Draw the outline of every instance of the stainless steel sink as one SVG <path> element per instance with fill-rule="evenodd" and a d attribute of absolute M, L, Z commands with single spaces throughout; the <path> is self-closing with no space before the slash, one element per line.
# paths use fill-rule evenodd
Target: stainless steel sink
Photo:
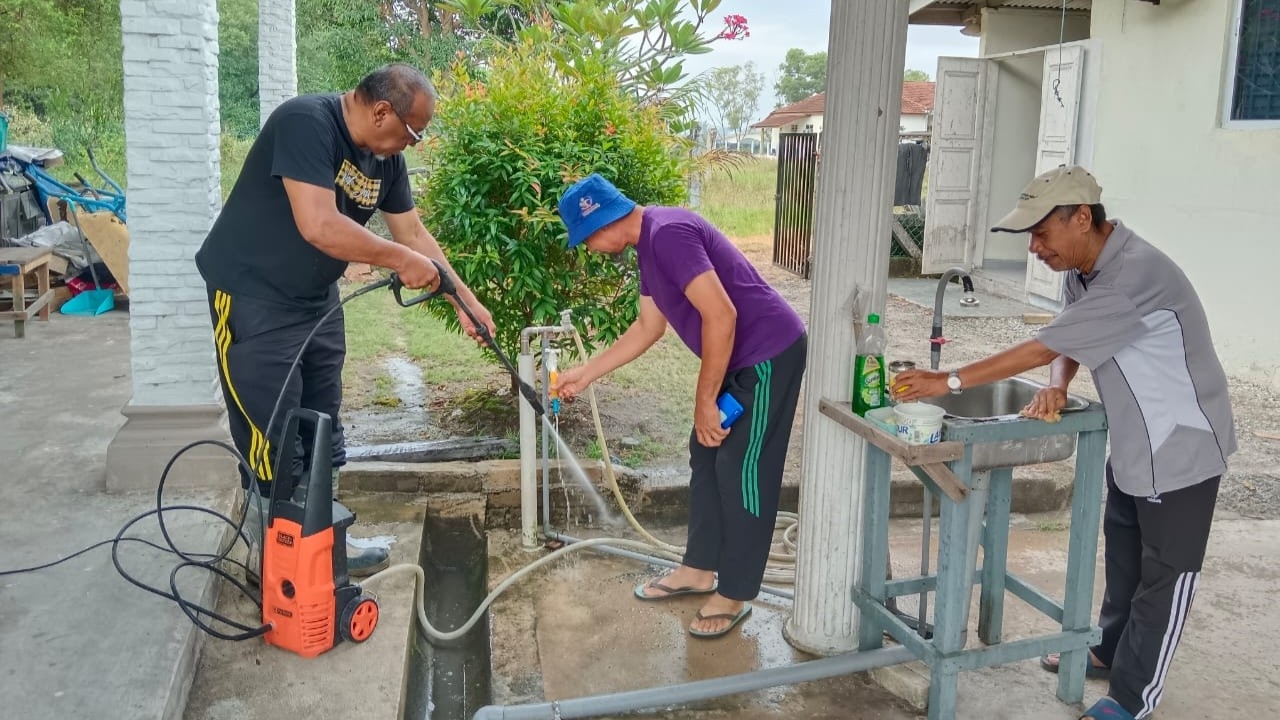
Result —
<path fill-rule="evenodd" d="M 1024 378 L 1016 377 L 965 390 L 960 394 L 925 399 L 921 401 L 944 408 L 946 419 L 954 423 L 1037 422 L 1017 415 L 1045 386 Z M 1075 452 L 1076 434 L 1062 434 L 1024 439 L 974 444 L 973 467 L 974 471 L 1043 463 L 1066 459 Z M 1089 400 L 1070 394 L 1063 412 L 1079 411 L 1089 407 Z"/>

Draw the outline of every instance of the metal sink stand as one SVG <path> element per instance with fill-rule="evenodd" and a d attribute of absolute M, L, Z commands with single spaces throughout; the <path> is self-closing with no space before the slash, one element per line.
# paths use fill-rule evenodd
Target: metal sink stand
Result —
<path fill-rule="evenodd" d="M 943 442 L 929 445 L 911 445 L 852 412 L 849 404 L 822 399 L 819 411 L 867 441 L 859 579 L 851 594 L 859 612 L 859 651 L 881 648 L 886 633 L 930 667 L 928 719 L 941 720 L 955 718 L 959 672 L 1038 657 L 1048 653 L 1061 653 L 1057 697 L 1068 704 L 1082 702 L 1089 645 L 1099 642 L 1102 630 L 1092 623 L 1092 605 L 1107 433 L 1104 409 L 1097 402 L 1080 411 L 1064 414 L 1058 424 L 1026 419 L 980 422 L 944 419 Z M 972 472 L 973 444 L 988 442 L 1005 442 L 1061 434 L 1078 435 L 1065 585 L 1061 604 L 1006 570 L 1013 468 L 1009 467 Z M 937 573 L 887 581 L 891 463 L 895 458 L 908 467 L 929 491 L 940 496 L 939 543 Z M 1061 632 L 1002 642 L 1003 603 L 1006 590 L 1060 624 Z M 932 639 L 923 638 L 884 605 L 891 598 L 932 591 L 936 596 Z M 984 646 L 964 648 L 973 585 L 980 587 L 978 637 Z M 978 546 L 983 549 L 983 562 L 978 564 Z"/>

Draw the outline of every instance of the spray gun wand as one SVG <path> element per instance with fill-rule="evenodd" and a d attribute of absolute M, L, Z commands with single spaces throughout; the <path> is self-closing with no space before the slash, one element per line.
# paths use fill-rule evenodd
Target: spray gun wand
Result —
<path fill-rule="evenodd" d="M 449 295 L 472 323 L 481 339 L 496 355 L 504 367 L 518 385 L 522 394 L 538 416 L 542 416 L 546 413 L 536 392 L 530 385 L 520 378 L 519 373 L 499 347 L 485 325 L 479 322 L 471 309 L 459 296 L 456 285 L 443 266 L 435 260 L 431 259 L 438 272 L 439 284 L 436 290 L 421 294 L 406 301 L 401 295 L 405 286 L 396 273 L 390 273 L 390 287 L 398 303 L 403 307 L 409 307 L 444 294 Z"/>

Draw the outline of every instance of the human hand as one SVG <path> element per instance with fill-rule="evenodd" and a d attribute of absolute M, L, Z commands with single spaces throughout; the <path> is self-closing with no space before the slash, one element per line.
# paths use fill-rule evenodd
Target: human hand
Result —
<path fill-rule="evenodd" d="M 1067 395 L 1065 390 L 1055 387 L 1046 387 L 1038 392 L 1030 403 L 1025 406 L 1019 414 L 1025 417 L 1039 419 L 1048 422 L 1058 422 L 1061 418 L 1060 410 L 1067 404 Z"/>
<path fill-rule="evenodd" d="M 552 385 L 552 392 L 565 399 L 571 399 L 586 389 L 593 380 L 586 371 L 586 366 L 585 365 L 558 372 L 556 381 Z"/>
<path fill-rule="evenodd" d="M 893 399 L 898 402 L 908 402 L 923 398 L 943 396 L 951 392 L 946 383 L 948 373 L 944 372 L 918 369 L 904 371 L 897 374 L 894 380 L 894 387 L 890 388 Z"/>
<path fill-rule="evenodd" d="M 493 339 L 496 335 L 496 328 L 490 312 L 473 297 L 467 306 L 480 324 L 480 326 L 486 329 L 489 337 Z M 484 345 L 484 340 L 476 325 L 459 304 L 457 311 L 460 324 L 465 334 L 472 338 L 479 344 Z"/>
<path fill-rule="evenodd" d="M 401 262 L 394 269 L 404 287 L 411 289 L 427 288 L 432 291 L 436 290 L 439 285 L 439 271 L 434 263 L 428 257 L 405 247 Z"/>
<path fill-rule="evenodd" d="M 718 406 L 714 401 L 705 401 L 700 399 L 695 404 L 694 421 L 694 430 L 699 443 L 705 447 L 718 447 L 730 431 L 721 427 Z"/>

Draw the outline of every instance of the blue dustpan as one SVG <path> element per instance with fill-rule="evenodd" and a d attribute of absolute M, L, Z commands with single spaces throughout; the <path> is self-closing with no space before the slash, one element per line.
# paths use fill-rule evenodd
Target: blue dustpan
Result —
<path fill-rule="evenodd" d="M 114 289 L 97 289 L 95 290 L 86 290 L 71 298 L 61 306 L 60 312 L 67 315 L 88 316 L 96 316 L 111 311 L 114 307 Z"/>

